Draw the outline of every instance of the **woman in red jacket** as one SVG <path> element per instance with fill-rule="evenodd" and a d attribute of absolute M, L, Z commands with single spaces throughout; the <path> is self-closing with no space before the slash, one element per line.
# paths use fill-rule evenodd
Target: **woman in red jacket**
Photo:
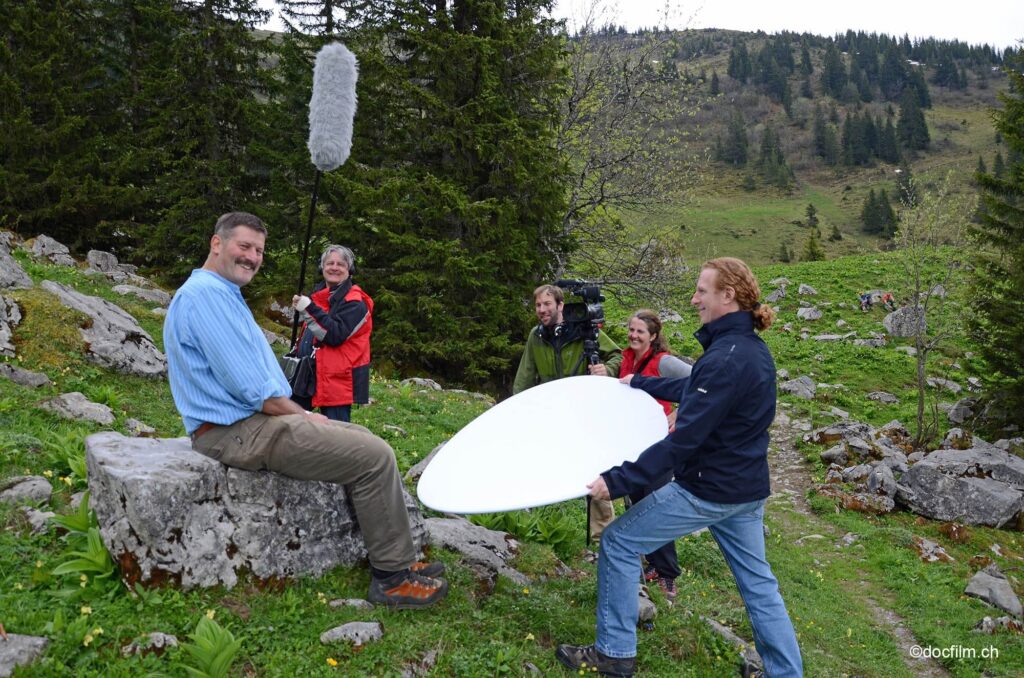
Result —
<path fill-rule="evenodd" d="M 331 420 L 350 422 L 352 403 L 365 404 L 369 402 L 369 372 L 373 301 L 351 278 L 354 267 L 354 254 L 349 248 L 338 245 L 329 245 L 321 256 L 320 267 L 325 281 L 308 297 L 295 295 L 292 306 L 299 311 L 305 330 L 313 334 L 316 359 L 316 389 L 312 399 L 312 406 L 317 408 Z"/>
<path fill-rule="evenodd" d="M 691 369 L 689 365 L 671 354 L 667 342 L 662 333 L 662 325 L 657 313 L 647 309 L 642 309 L 633 314 L 628 323 L 628 348 L 624 349 L 620 373 L 625 381 L 634 374 L 681 379 L 688 377 Z M 670 603 L 675 598 L 676 592 L 675 580 L 681 573 L 673 540 L 645 556 L 649 566 L 644 571 L 645 580 L 649 582 L 656 581 Z M 672 470 L 670 470 L 650 486 L 629 496 L 634 504 L 672 480 Z M 669 421 L 670 432 L 674 427 L 675 411 L 671 402 L 658 399 Z"/>

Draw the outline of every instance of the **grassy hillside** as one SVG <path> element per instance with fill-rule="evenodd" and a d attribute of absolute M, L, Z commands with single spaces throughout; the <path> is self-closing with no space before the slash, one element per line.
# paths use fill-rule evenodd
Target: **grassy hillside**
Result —
<path fill-rule="evenodd" d="M 52 641 L 42 661 L 19 670 L 18 676 L 98 676 L 181 675 L 189 656 L 182 648 L 143 658 L 122 658 L 120 648 L 142 634 L 159 630 L 184 640 L 208 613 L 242 643 L 230 676 L 379 676 L 422 665 L 427 676 L 562 675 L 552 653 L 556 643 L 592 639 L 597 569 L 584 558 L 582 502 L 572 502 L 504 519 L 525 540 L 515 565 L 535 581 L 524 589 L 502 579 L 493 592 L 478 583 L 454 553 L 433 553 L 449 565 L 452 593 L 435 611 L 416 613 L 363 612 L 326 606 L 326 600 L 366 596 L 366 568 L 339 568 L 324 577 L 267 587 L 250 581 L 230 590 L 132 592 L 52 571 L 70 558 L 68 542 L 55 529 L 33 536 L 19 509 L 0 503 L 0 620 L 8 632 L 47 636 Z M 961 593 L 983 555 L 1016 577 L 1024 550 L 1021 533 L 972 527 L 957 541 L 945 535 L 939 524 L 903 514 L 877 517 L 838 511 L 832 501 L 801 492 L 777 494 L 770 502 L 768 552 L 798 632 L 809 676 L 912 676 L 928 671 L 963 676 L 1013 676 L 1024 663 L 1024 637 L 1007 632 L 982 637 L 970 631 L 978 619 L 998 612 Z M 875 425 L 897 418 L 909 424 L 913 408 L 913 361 L 890 345 L 879 350 L 799 338 L 802 326 L 815 333 L 856 330 L 861 337 L 880 329 L 881 311 L 857 311 L 856 292 L 875 287 L 904 292 L 898 256 L 889 253 L 856 256 L 820 263 L 763 266 L 756 270 L 767 294 L 776 275 L 792 280 L 777 326 L 765 335 L 780 368 L 829 384 L 813 402 L 782 396 L 780 409 L 794 424 L 777 430 L 771 458 L 776 471 L 791 467 L 807 486 L 824 471 L 814 450 L 797 443 L 801 428 L 831 421 L 833 405 Z M 86 488 L 81 466 L 83 437 L 100 427 L 65 422 L 38 408 L 40 402 L 63 391 L 78 390 L 115 408 L 118 431 L 130 415 L 154 425 L 162 437 L 182 434 L 166 383 L 121 376 L 83 361 L 76 325 L 80 320 L 38 289 L 8 293 L 21 303 L 25 317 L 14 336 L 23 367 L 47 373 L 57 386 L 34 390 L 0 380 L 0 478 L 32 473 L 49 476 L 56 492 L 50 509 L 64 513 L 72 492 Z M 751 630 L 730 574 L 708 534 L 679 540 L 677 547 L 684 570 L 674 608 L 653 592 L 660 611 L 653 628 L 640 634 L 640 668 L 649 676 L 735 676 L 738 664 L 737 652 L 709 631 L 698 616 L 714 618 L 749 640 Z M 390 440 L 403 472 L 484 409 L 487 402 L 457 391 L 428 392 L 374 379 L 371 406 L 356 409 L 353 419 Z M 36 281 L 55 279 L 123 304 L 160 343 L 160 320 L 144 306 L 111 293 L 109 284 L 67 269 L 34 263 L 17 254 Z M 940 353 L 930 372 L 960 381 L 985 374 L 967 337 L 959 335 Z M 384 639 L 360 649 L 317 642 L 321 631 L 354 620 L 379 620 L 385 625 Z M 980 654 L 974 659 L 950 657 L 922 666 L 911 661 L 903 634 L 921 647 L 971 647 Z M 695 316 L 678 300 L 684 320 L 666 328 L 676 352 L 697 356 Z M 954 562 L 923 563 L 912 549 L 913 535 L 923 535 L 947 548 Z M 816 302 L 826 315 L 812 324 L 794 320 L 801 299 Z M 621 339 L 628 310 L 609 303 L 609 331 Z M 876 388 L 893 392 L 901 403 L 885 407 L 863 397 Z M 816 287 L 818 297 L 797 297 L 800 282 Z M 954 296 L 947 313 L 962 315 L 964 301 Z M 982 659 L 980 652 L 990 646 L 999 656 Z"/>

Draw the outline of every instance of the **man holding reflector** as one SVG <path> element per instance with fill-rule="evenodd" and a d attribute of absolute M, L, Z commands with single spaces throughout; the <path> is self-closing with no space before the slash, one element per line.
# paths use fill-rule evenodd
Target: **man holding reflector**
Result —
<path fill-rule="evenodd" d="M 751 619 L 755 644 L 769 676 L 802 676 L 802 661 L 795 633 L 765 553 L 763 518 L 765 502 L 770 493 L 767 451 L 776 400 L 775 366 L 767 346 L 754 332 L 766 330 L 774 320 L 774 310 L 759 303 L 760 290 L 750 269 L 739 259 L 719 258 L 704 263 L 691 302 L 698 312 L 702 325 L 695 335 L 706 351 L 694 366 L 677 411 L 676 430 L 665 439 L 649 447 L 635 460 L 609 469 L 588 485 L 593 498 L 606 499 L 622 496 L 650 484 L 669 468 L 674 471 L 674 480 L 653 493 L 610 524 L 603 536 L 599 557 L 596 643 L 588 646 L 560 645 L 555 653 L 560 662 L 575 670 L 585 669 L 609 676 L 633 676 L 636 663 L 637 592 L 641 573 L 640 556 L 675 538 L 708 527 L 731 569 Z M 633 376 L 630 386 L 639 387 L 657 378 Z M 666 398 L 675 394 L 661 395 L 646 387 L 653 396 Z"/>

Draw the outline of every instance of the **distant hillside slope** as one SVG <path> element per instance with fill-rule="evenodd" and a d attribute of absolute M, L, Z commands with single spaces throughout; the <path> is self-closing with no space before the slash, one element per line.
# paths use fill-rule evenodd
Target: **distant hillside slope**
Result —
<path fill-rule="evenodd" d="M 810 233 L 805 219 L 809 203 L 815 206 L 821 243 L 828 258 L 886 247 L 885 238 L 865 232 L 860 215 L 870 190 L 881 191 L 899 208 L 896 177 L 904 166 L 925 191 L 951 171 L 958 190 L 973 199 L 972 175 L 980 163 L 989 168 L 1005 159 L 1007 151 L 996 135 L 989 116 L 1007 82 L 1001 67 L 1006 56 L 988 45 L 972 46 L 955 41 L 921 40 L 852 32 L 832 37 L 787 33 L 771 35 L 710 29 L 670 33 L 626 33 L 618 27 L 605 27 L 600 38 L 615 43 L 626 53 L 657 42 L 659 58 L 650 60 L 651 77 L 684 85 L 686 100 L 666 103 L 677 108 L 669 118 L 678 131 L 680 164 L 703 158 L 699 182 L 688 187 L 686 203 L 667 205 L 659 210 L 624 211 L 623 223 L 642 232 L 651 227 L 676 234 L 696 257 L 717 253 L 737 255 L 761 263 L 784 260 L 785 251 L 798 258 Z"/>

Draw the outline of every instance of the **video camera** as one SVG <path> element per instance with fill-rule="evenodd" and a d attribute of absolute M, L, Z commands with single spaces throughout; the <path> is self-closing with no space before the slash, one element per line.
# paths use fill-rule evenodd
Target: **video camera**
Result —
<path fill-rule="evenodd" d="M 600 363 L 599 350 L 599 332 L 605 320 L 602 302 L 606 299 L 601 293 L 598 285 L 579 280 L 569 279 L 560 279 L 555 282 L 556 286 L 579 298 L 581 301 L 564 304 L 562 314 L 564 323 L 580 326 L 584 339 L 584 355 L 589 364 L 596 364 Z"/>

